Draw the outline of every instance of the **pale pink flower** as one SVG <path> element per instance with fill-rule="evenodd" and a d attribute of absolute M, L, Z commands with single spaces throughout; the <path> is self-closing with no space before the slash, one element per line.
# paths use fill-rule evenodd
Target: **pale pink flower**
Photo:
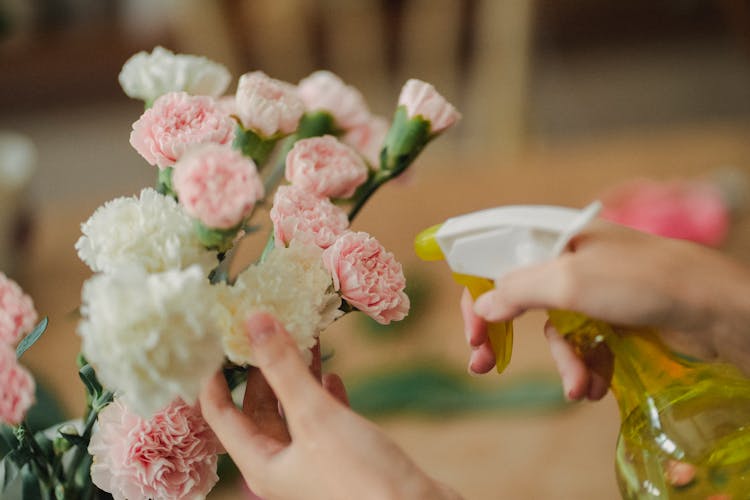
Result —
<path fill-rule="evenodd" d="M 431 133 L 436 134 L 453 125 L 462 115 L 430 84 L 417 79 L 411 79 L 406 82 L 400 93 L 398 104 L 406 107 L 407 114 L 410 119 L 419 116 L 430 122 Z"/>
<path fill-rule="evenodd" d="M 0 344 L 0 389 L 0 423 L 11 425 L 17 425 L 22 422 L 28 410 L 34 402 L 35 386 L 34 380 L 28 371 L 18 363 L 14 349 L 10 345 Z"/>
<path fill-rule="evenodd" d="M 344 300 L 380 323 L 385 324 L 403 319 L 407 315 L 410 305 L 409 299 L 404 290 L 406 283 L 401 264 L 374 238 L 364 232 L 347 232 L 336 240 L 333 245 L 324 251 L 322 256 L 323 264 L 332 274 L 334 289 L 340 292 Z"/>
<path fill-rule="evenodd" d="M 308 111 L 324 111 L 330 113 L 333 117 L 337 127 L 346 130 L 356 127 L 366 122 L 369 116 L 369 111 L 362 95 L 357 89 L 344 83 L 338 76 L 328 71 L 321 70 L 313 73 L 299 82 L 298 87 L 298 93 Z"/>
<path fill-rule="evenodd" d="M 174 165 L 189 147 L 206 143 L 229 144 L 234 139 L 235 122 L 219 108 L 213 98 L 208 96 L 191 96 L 184 92 L 171 92 L 158 98 L 150 109 L 146 110 L 143 114 L 133 125 L 130 137 L 130 143 L 147 162 L 160 168 L 164 168 Z"/>
<path fill-rule="evenodd" d="M 227 115 L 237 115 L 236 98 L 234 95 L 227 95 L 217 98 L 216 99 L 216 104 L 218 108 L 222 112 Z"/>
<path fill-rule="evenodd" d="M 295 131 L 304 112 L 304 104 L 297 94 L 295 87 L 288 83 L 271 78 L 261 71 L 255 71 L 241 76 L 238 84 L 235 103 L 237 116 L 245 129 L 250 129 L 265 137 L 270 137 L 280 133 L 285 135 Z"/>
<path fill-rule="evenodd" d="M 32 299 L 22 291 L 18 284 L 0 272 L 0 343 L 11 345 L 15 345 L 22 337 L 33 329 L 37 321 L 38 316 L 33 304 Z"/>
<path fill-rule="evenodd" d="M 227 229 L 237 226 L 252 210 L 257 200 L 263 197 L 264 189 L 254 162 L 237 151 L 226 146 L 216 145 L 204 145 L 187 152 L 175 166 L 173 177 L 173 185 L 180 203 L 187 214 L 199 220 L 208 228 Z"/>
<path fill-rule="evenodd" d="M 661 182 L 641 179 L 628 182 L 615 187 L 603 196 L 604 207 L 600 216 L 608 220 L 646 232 L 668 237 L 688 240 L 707 245 L 716 246 L 720 245 L 726 237 L 729 229 L 730 217 L 729 208 L 724 200 L 720 191 L 715 185 L 705 182 L 683 181 Z"/>
<path fill-rule="evenodd" d="M 368 174 L 368 169 L 361 157 L 350 147 L 338 141 L 334 136 L 315 137 L 298 141 L 287 156 L 285 173 L 288 181 L 302 188 L 310 191 L 322 197 L 347 198 L 353 195 L 357 187 L 366 181 Z"/>
<path fill-rule="evenodd" d="M 130 411 L 121 401 L 116 399 L 99 414 L 97 426 L 91 438 L 88 451 L 95 459 L 90 471 L 93 483 L 99 488 L 112 494 L 116 500 L 125 499 L 131 500 L 148 499 L 159 500 L 204 498 L 218 481 L 217 470 L 218 454 L 224 451 L 197 407 L 190 406 L 178 399 L 147 420 Z"/>
<path fill-rule="evenodd" d="M 351 129 L 342 137 L 342 141 L 357 150 L 367 161 L 371 166 L 377 169 L 380 164 L 380 153 L 389 129 L 389 123 L 385 118 L 372 114 L 366 122 Z"/>
<path fill-rule="evenodd" d="M 273 206 L 270 212 L 270 217 L 273 223 L 276 246 L 286 246 L 293 240 L 313 243 L 317 246 L 324 249 L 330 246 L 349 226 L 348 216 L 344 210 L 334 204 L 327 197 L 320 197 L 297 186 L 291 185 L 279 187 L 275 194 Z"/>

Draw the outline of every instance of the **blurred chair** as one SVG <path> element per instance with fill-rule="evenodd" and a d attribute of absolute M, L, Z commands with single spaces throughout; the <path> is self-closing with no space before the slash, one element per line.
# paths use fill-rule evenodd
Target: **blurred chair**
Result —
<path fill-rule="evenodd" d="M 512 154 L 519 150 L 524 140 L 526 97 L 531 37 L 532 0 L 246 0 L 222 0 L 215 2 L 188 0 L 176 3 L 172 29 L 180 50 L 200 53 L 227 63 L 237 75 L 249 70 L 260 69 L 277 78 L 295 82 L 316 69 L 330 69 L 363 91 L 374 111 L 390 115 L 402 83 L 410 76 L 431 82 L 462 111 L 464 119 L 453 135 L 466 148 L 491 147 L 495 152 Z"/>

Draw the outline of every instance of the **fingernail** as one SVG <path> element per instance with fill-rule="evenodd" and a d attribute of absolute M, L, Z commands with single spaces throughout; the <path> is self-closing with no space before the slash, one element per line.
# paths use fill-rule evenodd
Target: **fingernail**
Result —
<path fill-rule="evenodd" d="M 246 331 L 252 344 L 260 344 L 266 342 L 275 331 L 276 327 L 275 321 L 271 315 L 266 313 L 256 313 L 247 318 L 245 325 Z"/>
<path fill-rule="evenodd" d="M 475 377 L 479 377 L 481 374 L 478 373 L 473 370 L 472 366 L 472 362 L 470 361 L 467 367 L 467 372 L 470 376 Z"/>

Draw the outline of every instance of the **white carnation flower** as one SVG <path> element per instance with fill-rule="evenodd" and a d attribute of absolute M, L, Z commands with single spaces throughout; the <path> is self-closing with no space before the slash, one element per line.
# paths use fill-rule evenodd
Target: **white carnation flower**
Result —
<path fill-rule="evenodd" d="M 130 408 L 144 416 L 149 416 L 180 396 L 188 405 L 195 402 L 203 382 L 220 368 L 224 358 L 217 314 L 219 310 L 213 288 L 197 265 L 184 270 L 175 270 L 149 275 L 139 268 L 124 268 L 115 273 L 95 275 L 84 284 L 82 295 L 82 320 L 78 326 L 84 356 L 91 363 L 104 386 L 121 394 Z"/>
<path fill-rule="evenodd" d="M 81 227 L 83 234 L 75 246 L 81 259 L 95 272 L 110 272 L 120 267 L 137 265 L 149 272 L 158 272 L 189 267 L 194 264 L 200 265 L 205 275 L 217 264 L 216 252 L 206 250 L 200 241 L 193 227 L 193 222 L 174 199 L 160 194 L 153 189 L 147 188 L 142 190 L 139 197 L 123 197 L 112 200 L 97 209 L 94 213 Z"/>
<path fill-rule="evenodd" d="M 147 103 L 151 103 L 160 96 L 169 92 L 183 91 L 193 95 L 208 95 L 217 97 L 224 93 L 230 83 L 231 75 L 227 68 L 204 57 L 174 53 L 162 47 L 156 46 L 151 54 L 142 51 L 132 56 L 124 65 L 119 75 L 119 82 L 124 91 L 129 97 L 143 100 Z"/>
<path fill-rule="evenodd" d="M 230 360 L 238 364 L 254 364 L 254 357 L 244 329 L 245 319 L 254 312 L 264 311 L 272 314 L 280 321 L 295 340 L 302 353 L 309 356 L 309 349 L 314 346 L 318 334 L 343 313 L 339 309 L 342 299 L 333 291 L 331 276 L 322 265 L 321 256 L 322 250 L 313 245 L 292 242 L 289 248 L 278 247 L 271 251 L 266 260 L 240 273 L 234 287 L 221 287 L 222 301 L 225 308 L 222 329 L 225 353 Z"/>

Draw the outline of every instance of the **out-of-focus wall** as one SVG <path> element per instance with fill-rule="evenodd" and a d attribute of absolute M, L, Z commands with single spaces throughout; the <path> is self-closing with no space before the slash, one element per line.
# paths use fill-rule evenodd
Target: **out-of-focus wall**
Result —
<path fill-rule="evenodd" d="M 363 91 L 375 112 L 390 115 L 402 83 L 410 76 L 432 81 L 465 115 L 460 125 L 431 149 L 430 153 L 488 150 L 501 157 L 558 142 L 587 140 L 602 135 L 688 123 L 746 121 L 750 118 L 750 11 L 746 0 L 652 2 L 648 1 L 456 0 L 0 0 L 0 127 L 27 133 L 40 144 L 40 171 L 51 183 L 33 188 L 37 196 L 71 194 L 109 183 L 112 192 L 141 185 L 150 172 L 134 178 L 126 166 L 140 161 L 126 143 L 128 128 L 139 112 L 139 104 L 124 97 L 117 83 L 117 72 L 130 54 L 161 44 L 174 50 L 204 55 L 228 65 L 236 76 L 255 68 L 294 83 L 318 67 L 332 70 Z M 92 143 L 85 155 L 69 139 Z M 103 163 L 117 166 L 102 171 Z"/>

